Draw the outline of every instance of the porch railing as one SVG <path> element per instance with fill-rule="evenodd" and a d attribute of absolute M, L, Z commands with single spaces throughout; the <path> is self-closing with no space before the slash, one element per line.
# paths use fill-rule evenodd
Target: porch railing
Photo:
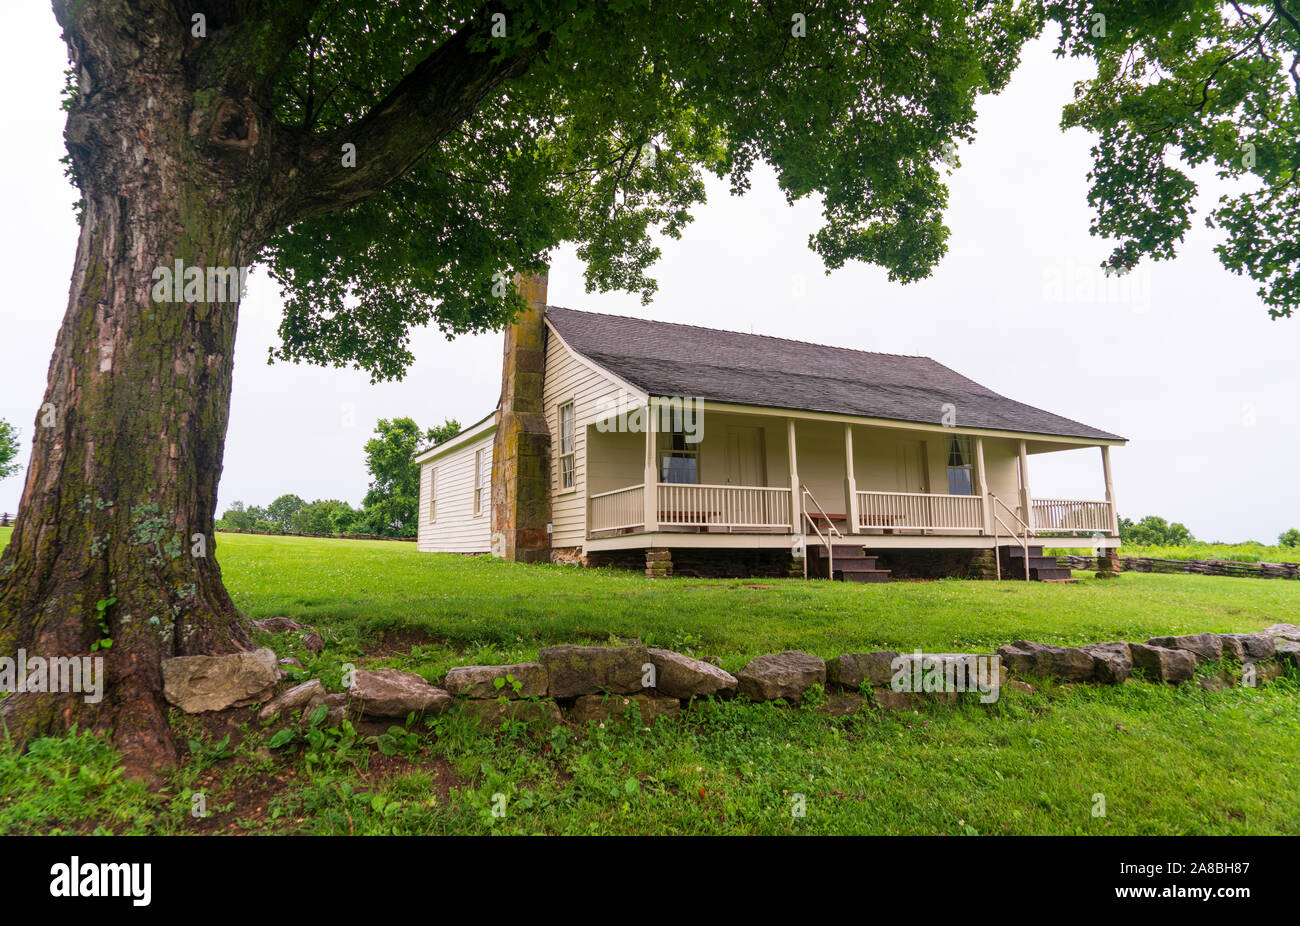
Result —
<path fill-rule="evenodd" d="M 1037 533 L 1111 533 L 1112 521 L 1109 502 L 1101 501 L 1051 499 L 1034 498 L 1032 502 L 1032 528 Z"/>
<path fill-rule="evenodd" d="M 791 520 L 790 488 L 662 483 L 658 485 L 658 520 L 661 525 L 682 526 L 705 526 L 735 528 L 789 528 Z"/>
<path fill-rule="evenodd" d="M 589 497 L 588 512 L 589 531 L 627 530 L 644 525 L 645 521 L 644 494 L 644 484 L 641 484 L 596 494 Z"/>
<path fill-rule="evenodd" d="M 791 529 L 790 488 L 660 483 L 655 488 L 659 525 L 755 529 Z M 859 529 L 957 531 L 993 532 L 993 525 L 984 525 L 983 498 L 977 496 L 861 491 L 857 493 Z M 1106 501 L 1032 499 L 1032 533 L 1112 533 L 1111 507 Z M 627 531 L 642 527 L 645 521 L 645 485 L 623 487 L 588 497 L 588 532 Z"/>
<path fill-rule="evenodd" d="M 983 502 L 981 496 L 946 495 L 922 493 L 898 493 L 858 491 L 859 526 L 863 528 L 948 530 L 969 530 L 978 531 L 983 528 Z"/>

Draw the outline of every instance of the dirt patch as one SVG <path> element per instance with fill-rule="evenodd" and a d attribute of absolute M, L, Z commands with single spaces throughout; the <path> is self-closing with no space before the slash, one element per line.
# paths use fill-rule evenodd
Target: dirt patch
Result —
<path fill-rule="evenodd" d="M 450 643 L 446 638 L 418 628 L 400 628 L 383 631 L 377 642 L 366 648 L 365 658 L 369 660 L 409 654 L 412 649 L 418 646 L 434 646 L 455 651 L 459 653 L 463 652 L 463 647 L 458 647 Z"/>

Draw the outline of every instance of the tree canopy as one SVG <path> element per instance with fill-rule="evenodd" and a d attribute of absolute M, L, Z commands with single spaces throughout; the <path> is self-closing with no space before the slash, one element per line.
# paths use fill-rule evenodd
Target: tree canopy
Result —
<path fill-rule="evenodd" d="M 537 269 L 560 241 L 576 242 L 590 288 L 630 288 L 649 300 L 656 288 L 647 271 L 659 254 L 652 235 L 678 236 L 705 195 L 704 173 L 727 178 L 733 190 L 744 191 L 757 161 L 771 163 L 789 200 L 821 194 L 825 224 L 809 242 L 831 268 L 860 259 L 885 267 L 894 281 L 926 277 L 946 249 L 944 172 L 955 140 L 972 137 L 977 95 L 1005 86 L 1024 41 L 1040 27 L 1037 9 L 947 0 L 910 5 L 823 1 L 800 13 L 745 1 L 662 3 L 628 0 L 599 4 L 528 1 L 489 9 L 456 4 L 439 9 L 413 4 L 304 3 L 304 40 L 287 53 L 270 87 L 278 120 L 321 139 L 322 156 L 339 163 L 346 145 L 355 145 L 355 172 L 382 153 L 374 116 L 430 63 L 430 46 L 451 46 L 469 25 L 481 27 L 465 44 L 495 60 L 522 59 L 528 70 L 483 104 L 400 179 L 347 209 L 306 215 L 272 238 L 264 255 L 287 300 L 277 358 L 355 365 L 378 379 L 397 377 L 409 363 L 408 330 L 432 321 L 450 334 L 496 327 L 520 307 L 509 283 L 514 271 Z"/>
<path fill-rule="evenodd" d="M 460 432 L 460 424 L 449 418 L 443 425 L 422 431 L 412 418 L 400 417 L 389 420 L 380 418 L 375 427 L 376 436 L 367 441 L 364 448 L 372 481 L 363 503 L 371 533 L 387 536 L 413 536 L 417 530 L 420 487 L 420 468 L 414 461 L 415 453 L 425 444 L 439 443 Z"/>
<path fill-rule="evenodd" d="M 1300 303 L 1300 97 L 1300 2 L 1248 2 L 1128 0 L 1104 3 L 1048 2 L 1047 15 L 1062 27 L 1058 53 L 1095 59 L 1098 75 L 1076 87 L 1076 100 L 1064 110 L 1063 127 L 1080 126 L 1097 133 L 1089 201 L 1096 211 L 1092 232 L 1118 241 L 1105 266 L 1117 272 L 1129 271 L 1143 258 L 1170 259 L 1191 225 L 1197 186 L 1188 169 L 1203 165 L 1212 166 L 1220 178 L 1239 182 L 1210 210 L 1205 224 L 1222 232 L 1216 250 L 1227 269 L 1257 281 L 1258 293 L 1274 317 L 1290 316 Z"/>
<path fill-rule="evenodd" d="M 1195 539 L 1188 528 L 1180 522 L 1167 522 L 1163 517 L 1148 515 L 1135 523 L 1129 519 L 1121 518 L 1119 526 L 1121 543 L 1143 546 L 1179 546 L 1192 543 Z"/>
<path fill-rule="evenodd" d="M 15 460 L 19 452 L 18 429 L 14 427 L 7 421 L 0 419 L 0 478 L 5 478 L 17 472 L 20 468 L 21 464 Z"/>

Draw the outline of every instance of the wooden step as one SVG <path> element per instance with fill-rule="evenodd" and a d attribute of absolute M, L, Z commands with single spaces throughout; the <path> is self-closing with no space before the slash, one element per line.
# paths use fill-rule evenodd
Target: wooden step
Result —
<path fill-rule="evenodd" d="M 1000 547 L 1000 551 L 1003 556 L 1019 559 L 1023 558 L 1026 550 L 1016 543 L 1015 545 L 1005 546 Z M 1042 557 L 1044 549 L 1042 545 L 1029 545 L 1028 552 L 1030 557 Z"/>
<path fill-rule="evenodd" d="M 861 557 L 864 553 L 864 548 L 862 544 L 848 544 L 834 543 L 832 547 L 834 559 L 838 561 L 842 557 Z M 826 546 L 814 540 L 807 540 L 806 545 L 808 559 L 826 559 L 827 551 Z"/>
<path fill-rule="evenodd" d="M 854 570 L 844 571 L 835 569 L 835 581 L 862 583 L 884 583 L 890 580 L 890 570 L 875 569 L 865 570 Z"/>
<path fill-rule="evenodd" d="M 1067 567 L 1062 567 L 1055 566 L 1044 568 L 1031 568 L 1030 571 L 1031 580 L 1043 581 L 1067 579 L 1071 578 L 1071 570 Z"/>
<path fill-rule="evenodd" d="M 1056 568 L 1060 565 L 1056 557 L 1044 556 L 1029 557 L 1028 564 L 1031 569 L 1040 568 Z M 1025 557 L 1016 557 L 1013 562 L 1010 557 L 1002 559 L 1003 567 L 1015 570 L 1023 573 L 1026 563 Z"/>
<path fill-rule="evenodd" d="M 878 556 L 848 555 L 837 555 L 831 560 L 824 558 L 808 558 L 808 575 L 823 578 L 828 578 L 828 567 L 832 565 L 836 573 L 847 571 L 854 572 L 873 571 L 877 569 Z"/>
<path fill-rule="evenodd" d="M 859 571 L 867 571 L 875 569 L 879 557 L 874 555 L 836 555 L 833 560 L 833 564 L 836 569 L 844 568 Z"/>

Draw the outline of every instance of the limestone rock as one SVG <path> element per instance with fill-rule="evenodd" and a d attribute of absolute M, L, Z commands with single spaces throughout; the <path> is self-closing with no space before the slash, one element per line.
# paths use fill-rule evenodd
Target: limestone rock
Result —
<path fill-rule="evenodd" d="M 1123 641 L 1090 644 L 1077 648 L 1093 658 L 1093 679 L 1103 684 L 1120 684 L 1130 677 L 1133 663 L 1128 643 Z"/>
<path fill-rule="evenodd" d="M 675 698 L 637 694 L 628 696 L 591 694 L 578 697 L 570 711 L 571 718 L 579 724 L 591 720 L 599 722 L 614 722 L 623 720 L 629 708 L 635 706 L 637 714 L 643 724 L 680 713 L 681 703 Z"/>
<path fill-rule="evenodd" d="M 640 693 L 645 687 L 643 680 L 648 674 L 652 661 L 647 648 L 643 646 L 609 647 L 594 646 L 562 645 L 541 649 L 538 659 L 546 669 L 548 677 L 548 690 L 551 697 L 565 699 L 607 691 L 623 694 Z"/>
<path fill-rule="evenodd" d="M 1290 664 L 1295 668 L 1300 669 L 1300 641 L 1294 641 L 1284 638 L 1275 638 L 1276 652 L 1279 659 Z"/>
<path fill-rule="evenodd" d="M 317 700 L 323 700 L 326 694 L 324 687 L 319 679 L 314 678 L 290 688 L 266 703 L 259 713 L 259 720 L 267 721 L 278 713 L 290 714 Z"/>
<path fill-rule="evenodd" d="M 918 676 L 923 686 L 915 689 L 924 692 L 927 681 L 937 672 L 941 674 L 945 690 L 962 691 L 977 691 L 981 682 L 991 688 L 999 687 L 1006 682 L 1007 668 L 999 662 L 997 679 L 992 677 L 991 663 L 987 662 L 981 666 L 981 658 L 992 660 L 989 656 L 983 657 L 978 654 L 950 653 L 924 653 L 920 654 L 905 654 L 899 657 L 899 667 L 903 675 L 899 678 L 904 690 L 908 690 L 908 686 L 915 686 Z M 889 684 L 893 688 L 892 675 Z"/>
<path fill-rule="evenodd" d="M 1142 669 L 1150 679 L 1174 683 L 1186 681 L 1192 678 L 1197 664 L 1197 657 L 1193 651 L 1186 649 L 1172 649 L 1149 644 L 1140 644 L 1134 643 L 1129 645 L 1134 667 Z"/>
<path fill-rule="evenodd" d="M 1049 676 L 1069 681 L 1087 681 L 1093 677 L 1094 659 L 1092 655 L 1077 648 L 1059 646 L 1028 641 L 1018 641 L 1012 644 L 1001 647 L 996 651 L 1008 669 L 1018 674 L 1045 677 Z"/>
<path fill-rule="evenodd" d="M 1251 662 L 1272 657 L 1276 651 L 1276 639 L 1272 634 L 1265 632 L 1237 633 L 1221 634 L 1222 648 L 1222 656 L 1241 662 Z"/>
<path fill-rule="evenodd" d="M 325 705 L 327 709 L 325 716 L 320 725 L 332 727 L 341 725 L 344 719 L 360 720 L 360 706 L 352 703 L 347 693 L 339 692 L 326 694 L 323 698 L 315 698 L 303 708 L 300 718 L 302 724 L 308 724 L 311 717 L 318 707 Z"/>
<path fill-rule="evenodd" d="M 833 658 L 826 663 L 826 678 L 828 683 L 839 685 L 847 689 L 857 690 L 865 683 L 871 687 L 881 687 L 889 685 L 894 673 L 893 661 L 899 657 L 899 653 L 891 650 L 864 653 L 844 654 Z"/>
<path fill-rule="evenodd" d="M 443 711 L 452 698 L 447 691 L 430 685 L 422 676 L 394 669 L 355 670 L 348 696 L 360 703 L 362 717 L 402 718 L 411 713 L 433 715 Z"/>
<path fill-rule="evenodd" d="M 1201 661 L 1210 662 L 1219 660 L 1223 655 L 1223 641 L 1218 634 L 1207 633 L 1154 637 L 1147 641 L 1147 645 L 1167 649 L 1184 650 L 1192 653 Z"/>
<path fill-rule="evenodd" d="M 546 668 L 539 662 L 495 666 L 460 666 L 449 670 L 443 684 L 447 691 L 454 696 L 477 698 L 496 698 L 502 696 L 509 698 L 541 697 L 547 694 L 548 681 Z M 521 684 L 517 693 L 507 676 Z M 494 683 L 499 677 L 504 683 L 499 689 Z"/>
<path fill-rule="evenodd" d="M 275 653 L 265 647 L 256 651 L 214 656 L 185 656 L 162 659 L 162 669 L 165 698 L 172 704 L 189 713 L 216 711 L 269 698 L 280 675 Z"/>
<path fill-rule="evenodd" d="M 772 700 L 783 698 L 793 702 L 800 702 L 804 691 L 813 685 L 824 684 L 826 677 L 826 666 L 824 661 L 818 657 L 801 651 L 786 651 L 779 654 L 762 655 L 751 660 L 737 676 L 740 692 L 755 701 Z"/>
<path fill-rule="evenodd" d="M 685 698 L 715 696 L 728 696 L 736 692 L 739 683 L 736 677 L 716 666 L 672 651 L 649 647 L 648 652 L 655 667 L 655 687 L 661 694 L 674 698 Z"/>
<path fill-rule="evenodd" d="M 1277 640 L 1286 640 L 1294 642 L 1300 642 L 1300 625 L 1284 623 L 1278 623 L 1266 628 L 1260 632 L 1269 634 Z"/>

